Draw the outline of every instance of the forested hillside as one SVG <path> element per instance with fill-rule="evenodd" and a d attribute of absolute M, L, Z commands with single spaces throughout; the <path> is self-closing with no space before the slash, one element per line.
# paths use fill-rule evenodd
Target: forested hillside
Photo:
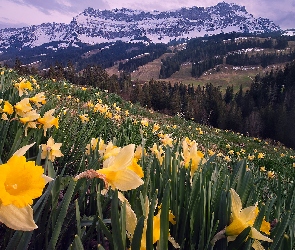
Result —
<path fill-rule="evenodd" d="M 205 124 L 224 129 L 230 129 L 254 136 L 259 136 L 280 141 L 291 147 L 295 147 L 295 133 L 292 132 L 295 125 L 295 63 L 286 64 L 284 69 L 271 70 L 264 76 L 257 75 L 249 90 L 243 92 L 242 85 L 238 92 L 234 93 L 232 86 L 228 86 L 225 93 L 221 92 L 219 88 L 209 84 L 202 88 L 200 86 L 196 88 L 182 84 L 165 84 L 164 82 L 152 81 L 142 86 L 136 85 L 133 89 L 131 96 L 131 100 L 172 115 L 179 115 L 189 119 L 193 119 L 199 123 Z"/>
<path fill-rule="evenodd" d="M 294 40 L 294 38 L 278 36 L 270 37 L 260 37 L 246 36 L 242 37 L 235 33 L 233 34 L 223 34 L 212 37 L 191 39 L 187 44 L 186 49 L 177 52 L 173 56 L 162 61 L 162 65 L 159 78 L 165 79 L 170 77 L 174 73 L 180 69 L 180 65 L 187 62 L 192 63 L 191 76 L 195 77 L 199 77 L 206 71 L 213 68 L 218 65 L 224 63 L 235 66 L 258 65 L 265 67 L 272 64 L 288 62 L 295 58 L 295 50 L 288 47 L 288 41 Z"/>
<path fill-rule="evenodd" d="M 295 147 L 295 133 L 292 132 L 295 125 L 295 99 L 293 98 L 295 94 L 295 61 L 286 64 L 284 68 L 279 68 L 268 72 L 264 75 L 257 75 L 253 81 L 249 90 L 244 91 L 242 85 L 237 93 L 234 91 L 232 86 L 228 86 L 224 93 L 219 88 L 211 84 L 196 87 L 179 83 L 169 83 L 162 81 L 151 80 L 144 84 L 131 80 L 130 74 L 122 73 L 119 77 L 115 75 L 110 77 L 103 68 L 96 66 L 89 66 L 82 71 L 78 76 L 73 68 L 52 67 L 44 76 L 53 79 L 66 79 L 76 84 L 93 86 L 116 93 L 126 99 L 169 115 L 175 115 L 204 124 L 224 129 L 228 129 L 254 136 L 273 139 L 281 142 L 290 147 Z M 19 67 L 19 72 L 25 73 L 23 67 Z"/>

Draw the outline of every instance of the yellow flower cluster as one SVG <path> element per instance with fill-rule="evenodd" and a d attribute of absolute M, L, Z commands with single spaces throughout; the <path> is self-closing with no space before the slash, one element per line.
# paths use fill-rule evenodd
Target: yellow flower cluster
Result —
<path fill-rule="evenodd" d="M 28 94 L 28 91 L 26 90 L 31 90 L 33 89 L 31 83 L 31 82 L 24 78 L 22 80 L 21 78 L 19 79 L 20 81 L 14 84 L 15 88 L 17 88 L 19 92 L 19 96 L 21 97 L 24 93 L 27 94 Z"/>
<path fill-rule="evenodd" d="M 32 107 L 31 103 L 35 104 L 39 108 L 46 103 L 44 92 L 41 92 L 30 98 L 24 98 L 18 102 L 14 106 L 8 101 L 0 102 L 0 106 L 2 102 L 4 103 L 3 107 L 0 107 L 0 111 L 2 114 L 2 119 L 9 120 L 8 115 L 12 117 L 13 113 L 15 117 L 12 119 L 17 119 L 25 125 L 25 135 L 26 137 L 28 128 L 32 128 L 43 127 L 44 132 L 44 136 L 46 136 L 46 131 L 53 126 L 58 127 L 58 118 L 53 116 L 55 109 L 52 109 L 44 113 L 43 117 L 41 117 L 37 110 Z"/>

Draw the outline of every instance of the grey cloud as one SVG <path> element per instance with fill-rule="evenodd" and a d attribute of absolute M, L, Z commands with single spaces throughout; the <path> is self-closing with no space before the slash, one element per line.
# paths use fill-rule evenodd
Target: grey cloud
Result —
<path fill-rule="evenodd" d="M 70 13 L 77 13 L 82 12 L 85 8 L 90 7 L 102 9 L 106 9 L 110 7 L 109 6 L 107 2 L 103 0 L 74 0 L 66 1 L 70 4 L 67 4 L 61 1 L 51 0 L 52 1 L 28 0 L 22 0 L 24 1 L 16 0 L 11 0 L 14 2 L 20 4 L 29 6 L 33 6 L 42 12 L 46 14 L 50 14 L 50 11 L 55 11 L 63 13 L 65 12 Z"/>
<path fill-rule="evenodd" d="M 282 29 L 295 28 L 295 12 L 289 12 L 283 15 L 278 15 L 278 16 L 273 18 L 274 23 L 279 24 L 279 25 L 281 28 Z"/>
<path fill-rule="evenodd" d="M 72 5 L 70 8 L 70 11 L 75 12 L 79 12 L 89 7 L 91 7 L 95 9 L 108 9 L 110 8 L 108 3 L 106 2 L 108 1 L 100 0 L 72 0 L 70 1 Z"/>
<path fill-rule="evenodd" d="M 26 23 L 21 23 L 13 24 L 9 22 L 1 22 L 0 20 L 0 29 L 11 28 L 20 28 L 28 26 L 28 24 Z"/>
<path fill-rule="evenodd" d="M 190 6 L 206 7 L 215 5 L 223 0 L 144 0 L 68 0 L 10 0 L 10 1 L 18 4 L 36 8 L 40 11 L 49 16 L 51 15 L 53 11 L 72 17 L 81 12 L 88 7 L 91 7 L 97 9 L 103 9 L 120 8 L 124 7 L 134 9 L 150 11 L 155 10 L 163 11 L 177 9 L 183 7 L 192 7 Z M 247 11 L 257 18 L 258 17 L 268 18 L 283 28 L 295 28 L 295 22 L 294 18 L 295 10 L 295 4 L 294 0 L 279 0 L 281 1 L 273 0 L 250 0 L 246 1 L 242 0 L 224 0 L 225 1 L 231 3 L 235 3 L 246 7 Z"/>

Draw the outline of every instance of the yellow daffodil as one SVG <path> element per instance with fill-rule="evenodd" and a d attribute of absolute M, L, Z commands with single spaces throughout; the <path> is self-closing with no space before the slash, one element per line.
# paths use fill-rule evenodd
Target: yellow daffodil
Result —
<path fill-rule="evenodd" d="M 52 109 L 44 113 L 43 117 L 38 119 L 38 122 L 42 124 L 43 125 L 44 135 L 45 137 L 46 135 L 47 129 L 51 128 L 52 126 L 56 126 L 54 127 L 58 128 L 58 118 L 54 117 L 53 114 L 55 110 L 56 109 Z"/>
<path fill-rule="evenodd" d="M 266 156 L 265 155 L 264 153 L 258 153 L 257 159 L 258 157 L 258 159 L 262 159 Z"/>
<path fill-rule="evenodd" d="M 152 131 L 153 133 L 159 130 L 160 129 L 160 125 L 156 123 L 153 125 L 153 130 Z"/>
<path fill-rule="evenodd" d="M 107 105 L 104 105 L 100 103 L 98 103 L 94 106 L 94 110 L 95 112 L 99 111 L 101 113 L 106 113 L 108 110 L 109 109 Z"/>
<path fill-rule="evenodd" d="M 5 164 L 0 165 L 0 169 L 1 173 L 0 178 L 0 221 L 10 228 L 17 230 L 30 231 L 38 228 L 33 219 L 33 211 L 30 205 L 32 205 L 34 199 L 42 195 L 43 190 L 47 182 L 53 180 L 43 174 L 44 170 L 41 166 L 36 166 L 34 161 L 26 161 L 26 159 L 23 155 L 33 144 L 20 148 Z"/>
<path fill-rule="evenodd" d="M 113 115 L 110 111 L 107 111 L 105 114 L 106 117 L 110 119 L 114 116 Z"/>
<path fill-rule="evenodd" d="M 194 140 L 189 147 L 188 143 L 187 145 L 187 140 L 183 140 L 183 144 L 182 142 L 183 147 L 183 151 L 182 155 L 184 160 L 184 165 L 187 169 L 190 165 L 191 167 L 191 176 L 197 170 L 200 164 L 200 163 L 205 162 L 204 155 L 202 152 L 197 149 L 197 144 Z"/>
<path fill-rule="evenodd" d="M 209 149 L 208 150 L 208 154 L 209 156 L 213 156 L 215 153 L 213 150 Z"/>
<path fill-rule="evenodd" d="M 95 105 L 91 102 L 93 101 L 88 101 L 87 104 L 88 108 L 93 108 L 94 106 Z"/>
<path fill-rule="evenodd" d="M 31 84 L 28 80 L 24 79 L 22 79 L 19 83 L 15 83 L 14 86 L 18 89 L 20 98 L 23 94 L 24 93 L 28 94 L 26 93 L 28 93 L 27 90 L 32 90 L 32 88 Z"/>
<path fill-rule="evenodd" d="M 89 119 L 88 114 L 82 114 L 84 115 L 79 115 L 80 120 L 81 118 L 82 123 L 85 123 L 89 121 Z"/>
<path fill-rule="evenodd" d="M 103 147 L 99 148 L 99 152 L 101 156 L 102 156 L 104 160 L 108 159 L 109 157 L 118 155 L 121 150 L 121 148 L 116 146 L 111 142 L 108 143 L 108 144 Z"/>
<path fill-rule="evenodd" d="M 224 156 L 224 160 L 227 162 L 230 162 L 231 160 L 232 159 L 228 156 Z"/>
<path fill-rule="evenodd" d="M 248 160 L 253 161 L 255 159 L 255 155 L 248 155 Z"/>
<path fill-rule="evenodd" d="M 151 151 L 156 157 L 159 161 L 159 162 L 161 166 L 164 158 L 163 153 L 164 155 L 164 152 L 162 148 L 162 146 L 160 146 L 158 147 L 156 143 L 154 143 L 152 148 L 150 148 Z"/>
<path fill-rule="evenodd" d="M 8 102 L 10 101 L 5 101 L 4 104 L 4 106 L 2 110 L 1 111 L 5 113 L 10 115 L 13 114 L 14 110 L 13 111 L 13 106 Z"/>
<path fill-rule="evenodd" d="M 229 226 L 225 227 L 225 233 L 228 237 L 228 241 L 233 240 L 246 228 L 250 226 L 251 227 L 250 236 L 252 238 L 265 241 L 272 242 L 271 239 L 263 235 L 256 229 L 253 226 L 254 223 L 259 211 L 256 206 L 250 206 L 246 208 L 242 209 L 242 204 L 241 200 L 239 196 L 234 189 L 230 189 L 231 199 L 231 215 L 232 221 Z M 265 221 L 261 226 L 260 230 L 268 234 L 270 227 L 269 223 Z"/>
<path fill-rule="evenodd" d="M 147 127 L 149 123 L 148 119 L 145 118 L 141 120 L 141 122 L 142 126 Z"/>
<path fill-rule="evenodd" d="M 55 143 L 54 139 L 51 137 L 50 137 L 47 142 L 47 144 L 41 144 L 42 148 L 41 159 L 45 159 L 47 157 L 52 162 L 54 161 L 55 157 L 59 157 L 63 156 L 63 155 L 60 150 L 60 148 L 62 145 L 62 143 Z"/>
<path fill-rule="evenodd" d="M 193 144 L 194 144 L 195 141 L 193 140 L 191 140 L 187 137 L 186 137 L 183 139 L 187 142 L 186 143 L 189 147 Z"/>
<path fill-rule="evenodd" d="M 134 157 L 139 160 L 141 159 L 143 154 L 145 155 L 146 154 L 146 150 L 144 149 L 143 148 L 141 145 L 138 145 L 136 148 Z"/>
<path fill-rule="evenodd" d="M 98 143 L 98 138 L 92 138 L 90 144 L 87 144 L 86 147 L 86 155 L 90 155 L 92 149 L 93 152 L 96 148 Z"/>
<path fill-rule="evenodd" d="M 126 230 L 132 240 L 134 232 L 137 222 L 137 218 L 128 201 L 124 196 L 122 193 L 118 192 L 118 197 L 121 202 L 126 202 Z M 153 216 L 153 244 L 155 244 L 160 238 L 160 227 L 161 229 L 160 221 L 161 209 L 159 209 L 157 214 Z M 150 208 L 149 209 L 149 204 L 148 197 L 146 197 L 145 202 L 145 216 L 146 218 L 144 222 L 144 226 L 142 235 L 141 242 L 140 250 L 146 250 L 146 240 L 147 224 L 147 220 Z M 176 224 L 175 217 L 172 213 L 173 212 L 169 211 L 169 221 L 174 225 Z M 168 239 L 172 244 L 175 248 L 180 248 L 180 247 L 176 241 L 169 235 Z"/>
<path fill-rule="evenodd" d="M 29 98 L 30 101 L 36 104 L 37 107 L 41 107 L 42 105 L 40 104 L 45 104 L 46 102 L 46 98 L 44 92 L 42 92 L 37 94 L 33 97 Z"/>
<path fill-rule="evenodd" d="M 271 179 L 275 177 L 275 172 L 273 171 L 268 171 L 267 174 L 268 178 L 270 178 Z"/>
<path fill-rule="evenodd" d="M 25 123 L 31 122 L 37 120 L 40 116 L 41 115 L 37 113 L 36 110 L 31 110 L 27 112 L 21 115 L 23 116 L 20 118 L 19 119 L 22 123 L 27 124 Z"/>
<path fill-rule="evenodd" d="M 4 113 L 1 115 L 1 119 L 7 121 L 9 120 L 6 113 Z"/>
<path fill-rule="evenodd" d="M 172 147 L 173 146 L 172 142 L 173 144 L 173 140 L 169 135 L 165 134 L 161 140 L 161 141 L 164 146 L 168 146 Z"/>
<path fill-rule="evenodd" d="M 96 171 L 99 174 L 103 175 L 107 184 L 113 189 L 117 188 L 118 189 L 124 191 L 134 189 L 138 187 L 143 184 L 143 180 L 139 177 L 139 175 L 129 168 L 133 164 L 135 144 L 131 144 L 122 148 L 119 153 L 115 156 L 111 156 L 106 159 L 103 163 L 103 168 Z"/>
<path fill-rule="evenodd" d="M 265 166 L 261 166 L 263 167 L 260 167 L 260 171 L 262 172 L 266 172 Z"/>
<path fill-rule="evenodd" d="M 114 114 L 114 118 L 116 121 L 120 121 L 121 120 L 121 116 L 117 114 L 115 116 Z"/>
<path fill-rule="evenodd" d="M 23 117 L 19 118 L 19 119 L 22 123 L 26 124 L 25 129 L 25 136 L 27 136 L 27 132 L 28 128 L 37 128 L 37 119 L 41 116 L 35 111 L 37 110 L 32 110 L 22 114 Z"/>
<path fill-rule="evenodd" d="M 16 113 L 20 116 L 22 116 L 22 114 L 27 112 L 31 110 L 32 110 L 31 104 L 29 102 L 29 98 L 25 98 L 23 99 L 14 105 L 14 107 L 16 111 Z"/>
<path fill-rule="evenodd" d="M 233 155 L 234 154 L 234 150 L 230 150 L 228 153 L 228 154 Z"/>

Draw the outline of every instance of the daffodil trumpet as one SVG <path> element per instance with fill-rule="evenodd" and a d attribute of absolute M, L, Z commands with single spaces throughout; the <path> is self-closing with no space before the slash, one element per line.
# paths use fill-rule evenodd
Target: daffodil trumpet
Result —
<path fill-rule="evenodd" d="M 30 231 L 37 228 L 33 218 L 33 210 L 31 206 L 33 203 L 33 199 L 40 197 L 46 184 L 54 179 L 44 175 L 44 169 L 40 166 L 35 165 L 35 162 L 31 161 L 26 161 L 25 153 L 34 143 L 23 147 L 15 152 L 13 156 L 4 164 L 0 164 L 0 169 L 1 173 L 0 178 L 0 222 L 4 223 L 8 227 L 15 230 Z"/>

